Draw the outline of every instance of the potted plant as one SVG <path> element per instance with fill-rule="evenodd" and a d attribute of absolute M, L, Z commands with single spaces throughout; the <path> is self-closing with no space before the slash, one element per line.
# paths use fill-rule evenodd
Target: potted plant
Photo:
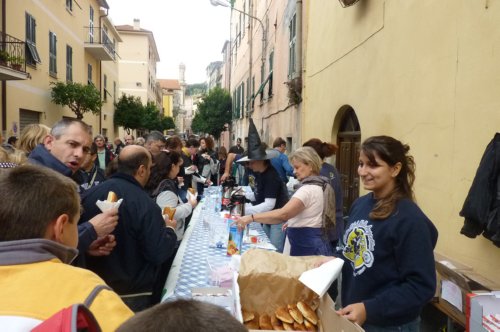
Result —
<path fill-rule="evenodd" d="M 23 63 L 24 65 L 25 60 L 23 57 L 19 56 L 11 56 L 9 60 L 12 68 L 16 70 L 21 70 L 22 68 Z"/>
<path fill-rule="evenodd" d="M 3 50 L 0 50 L 0 65 L 6 66 L 8 61 L 10 57 L 7 51 Z"/>

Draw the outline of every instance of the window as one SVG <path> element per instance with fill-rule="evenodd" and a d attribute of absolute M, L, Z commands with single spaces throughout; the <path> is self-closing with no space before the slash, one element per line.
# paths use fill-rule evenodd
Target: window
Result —
<path fill-rule="evenodd" d="M 245 26 L 246 12 L 246 1 L 244 1 L 243 4 L 243 11 L 245 14 L 244 16 L 243 14 L 242 23 L 242 37 L 246 36 L 245 35 L 246 25 Z"/>
<path fill-rule="evenodd" d="M 103 75 L 103 84 L 104 90 L 103 99 L 105 103 L 107 100 L 107 93 L 108 95 L 107 86 L 107 75 Z"/>
<path fill-rule="evenodd" d="M 73 0 L 66 0 L 66 9 L 71 12 L 73 9 Z"/>
<path fill-rule="evenodd" d="M 66 81 L 70 82 L 73 81 L 72 74 L 72 47 L 68 45 L 66 47 Z"/>
<path fill-rule="evenodd" d="M 296 35 L 296 14 L 294 14 L 289 24 L 289 61 L 288 76 L 290 80 L 295 73 L 295 61 L 296 61 L 295 57 Z"/>
<path fill-rule="evenodd" d="M 52 32 L 49 31 L 49 73 L 52 77 L 57 75 L 57 39 L 56 35 Z"/>
<path fill-rule="evenodd" d="M 263 84 L 265 80 L 264 76 L 265 74 L 265 67 L 263 63 L 261 66 L 261 86 L 259 87 L 260 93 L 260 100 L 262 104 L 263 98 Z"/>
<path fill-rule="evenodd" d="M 247 80 L 246 94 L 247 96 L 245 102 L 247 108 L 247 112 L 245 115 L 245 117 L 248 117 L 248 115 L 251 111 L 251 107 L 250 103 L 251 97 L 251 81 L 250 76 Z"/>
<path fill-rule="evenodd" d="M 92 65 L 90 64 L 88 64 L 88 83 L 89 85 L 93 84 L 92 79 Z"/>
<path fill-rule="evenodd" d="M 269 56 L 269 76 L 268 87 L 269 85 L 268 96 L 271 97 L 272 97 L 273 93 L 273 65 L 274 51 L 272 51 Z"/>
<path fill-rule="evenodd" d="M 26 14 L 26 62 L 31 65 L 36 65 L 36 63 L 41 63 L 40 57 L 36 47 L 36 22 L 33 16 L 27 13 Z"/>
<path fill-rule="evenodd" d="M 233 118 L 235 118 L 236 111 L 237 105 L 236 107 L 236 102 L 237 98 L 236 100 L 237 94 L 235 89 L 233 92 L 233 100 L 232 98 L 233 102 L 232 105 L 233 111 L 232 109 L 233 113 Z"/>
<path fill-rule="evenodd" d="M 245 108 L 244 96 L 245 94 L 245 83 L 243 82 L 240 87 L 241 91 L 241 112 L 240 117 L 242 117 L 244 116 Z"/>
<path fill-rule="evenodd" d="M 90 6 L 89 13 L 89 42 L 92 43 L 94 42 L 94 10 L 92 6 Z"/>
<path fill-rule="evenodd" d="M 240 102 L 241 94 L 240 87 L 238 87 L 236 91 L 236 111 L 235 118 L 239 118 L 240 116 Z"/>
<path fill-rule="evenodd" d="M 252 101 L 251 106 L 252 112 L 254 107 L 255 93 L 255 76 L 253 76 L 252 79 L 252 89 L 251 87 Z"/>
<path fill-rule="evenodd" d="M 113 81 L 113 99 L 115 104 L 117 101 L 117 97 L 116 99 L 117 93 L 117 86 L 116 81 Z"/>

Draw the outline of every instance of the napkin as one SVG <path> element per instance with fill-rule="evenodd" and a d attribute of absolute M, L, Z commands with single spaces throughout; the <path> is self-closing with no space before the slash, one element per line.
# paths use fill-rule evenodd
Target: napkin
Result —
<path fill-rule="evenodd" d="M 104 212 L 112 208 L 117 208 L 117 210 L 123 201 L 123 199 L 121 198 L 116 202 L 110 202 L 106 200 L 103 201 L 99 200 L 96 203 L 96 204 L 102 212 Z"/>
<path fill-rule="evenodd" d="M 334 280 L 338 278 L 341 272 L 344 261 L 340 258 L 336 258 L 316 268 L 303 272 L 299 278 L 300 283 L 301 282 L 321 297 L 325 294 L 333 282 Z"/>

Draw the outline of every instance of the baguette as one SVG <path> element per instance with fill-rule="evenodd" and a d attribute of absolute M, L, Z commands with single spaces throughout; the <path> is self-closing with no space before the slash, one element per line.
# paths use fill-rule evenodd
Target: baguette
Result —
<path fill-rule="evenodd" d="M 173 220 L 174 218 L 175 213 L 176 209 L 175 208 L 171 208 L 167 206 L 166 205 L 163 209 L 163 215 L 168 215 L 169 219 L 169 220 Z"/>
<path fill-rule="evenodd" d="M 109 191 L 107 198 L 108 203 L 109 202 L 112 202 L 113 203 L 118 201 L 118 197 L 117 197 L 116 193 L 112 192 L 114 191 Z"/>
<path fill-rule="evenodd" d="M 196 196 L 196 190 L 193 188 L 188 188 L 188 190 L 192 195 Z"/>

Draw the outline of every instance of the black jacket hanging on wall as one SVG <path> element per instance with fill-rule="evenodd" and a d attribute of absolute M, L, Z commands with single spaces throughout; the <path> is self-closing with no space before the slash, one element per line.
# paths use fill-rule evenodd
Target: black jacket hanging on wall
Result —
<path fill-rule="evenodd" d="M 492 141 L 488 144 L 481 160 L 472 184 L 459 215 L 465 218 L 464 225 L 461 230 L 460 233 L 468 237 L 473 238 L 481 234 L 492 241 L 496 246 L 500 247 L 500 178 L 499 174 L 500 170 L 500 133 L 496 133 Z"/>

